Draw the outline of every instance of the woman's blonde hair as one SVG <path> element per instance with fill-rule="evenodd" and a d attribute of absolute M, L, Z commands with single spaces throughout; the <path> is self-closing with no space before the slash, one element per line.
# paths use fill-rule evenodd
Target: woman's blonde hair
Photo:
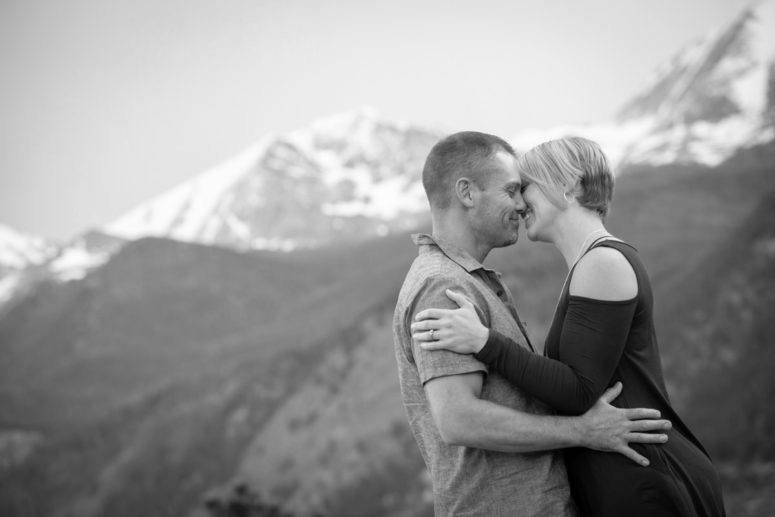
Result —
<path fill-rule="evenodd" d="M 581 206 L 596 211 L 602 218 L 608 214 L 614 188 L 614 176 L 608 160 L 599 145 L 593 141 L 580 137 L 568 137 L 545 142 L 531 149 L 519 158 L 518 167 L 523 179 L 536 184 L 548 199 L 558 207 L 566 207 L 568 203 L 567 194 L 573 194 Z"/>

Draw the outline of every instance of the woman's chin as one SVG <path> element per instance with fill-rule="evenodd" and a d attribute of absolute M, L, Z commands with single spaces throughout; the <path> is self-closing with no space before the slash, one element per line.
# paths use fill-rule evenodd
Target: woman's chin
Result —
<path fill-rule="evenodd" d="M 526 231 L 526 235 L 528 239 L 532 242 L 551 242 L 546 236 L 541 234 L 533 228 L 527 228 Z"/>

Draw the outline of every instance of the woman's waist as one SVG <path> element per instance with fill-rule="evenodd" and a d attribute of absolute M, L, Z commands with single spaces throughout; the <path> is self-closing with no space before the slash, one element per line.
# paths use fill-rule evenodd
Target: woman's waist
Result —
<path fill-rule="evenodd" d="M 569 478 L 576 479 L 585 476 L 615 476 L 619 473 L 630 472 L 636 473 L 643 469 L 654 469 L 667 473 L 672 473 L 682 470 L 700 470 L 713 469 L 712 464 L 704 451 L 697 446 L 692 438 L 677 430 L 671 429 L 668 433 L 668 442 L 661 444 L 650 444 L 630 443 L 630 447 L 649 460 L 649 467 L 644 467 L 618 453 L 579 448 L 570 449 L 566 451 L 565 460 Z"/>

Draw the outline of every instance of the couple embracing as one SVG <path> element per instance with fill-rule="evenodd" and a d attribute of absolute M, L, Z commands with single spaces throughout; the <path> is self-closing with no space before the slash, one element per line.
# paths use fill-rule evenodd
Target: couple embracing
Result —
<path fill-rule="evenodd" d="M 567 138 L 543 143 L 518 158 L 509 144 L 496 136 L 475 132 L 462 132 L 446 137 L 433 147 L 423 169 L 423 183 L 431 208 L 433 235 L 414 235 L 419 251 L 400 292 L 394 316 L 394 339 L 402 396 L 411 428 L 432 479 L 435 513 L 439 516 L 569 516 L 600 517 L 663 516 L 723 516 L 724 510 L 719 479 L 706 451 L 670 405 L 663 377 L 653 321 L 653 298 L 648 276 L 635 248 L 607 232 L 604 223 L 613 194 L 614 178 L 609 163 L 597 144 L 582 138 Z M 537 353 L 523 327 L 513 298 L 499 274 L 481 264 L 492 249 L 516 244 L 522 220 L 529 240 L 553 243 L 566 260 L 568 271 L 542 354 Z"/>

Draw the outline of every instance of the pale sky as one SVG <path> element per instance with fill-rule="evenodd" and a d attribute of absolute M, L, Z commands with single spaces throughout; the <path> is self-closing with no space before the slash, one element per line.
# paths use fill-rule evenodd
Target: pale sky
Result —
<path fill-rule="evenodd" d="M 301 128 L 315 119 L 368 105 L 387 118 L 410 121 L 447 131 L 474 129 L 509 137 L 523 129 L 606 120 L 644 85 L 654 71 L 687 42 L 731 21 L 751 0 L 516 0 L 426 1 L 310 0 L 0 0 L 0 221 L 22 231 L 62 240 L 116 219 L 130 209 L 234 155 L 264 135 Z"/>

